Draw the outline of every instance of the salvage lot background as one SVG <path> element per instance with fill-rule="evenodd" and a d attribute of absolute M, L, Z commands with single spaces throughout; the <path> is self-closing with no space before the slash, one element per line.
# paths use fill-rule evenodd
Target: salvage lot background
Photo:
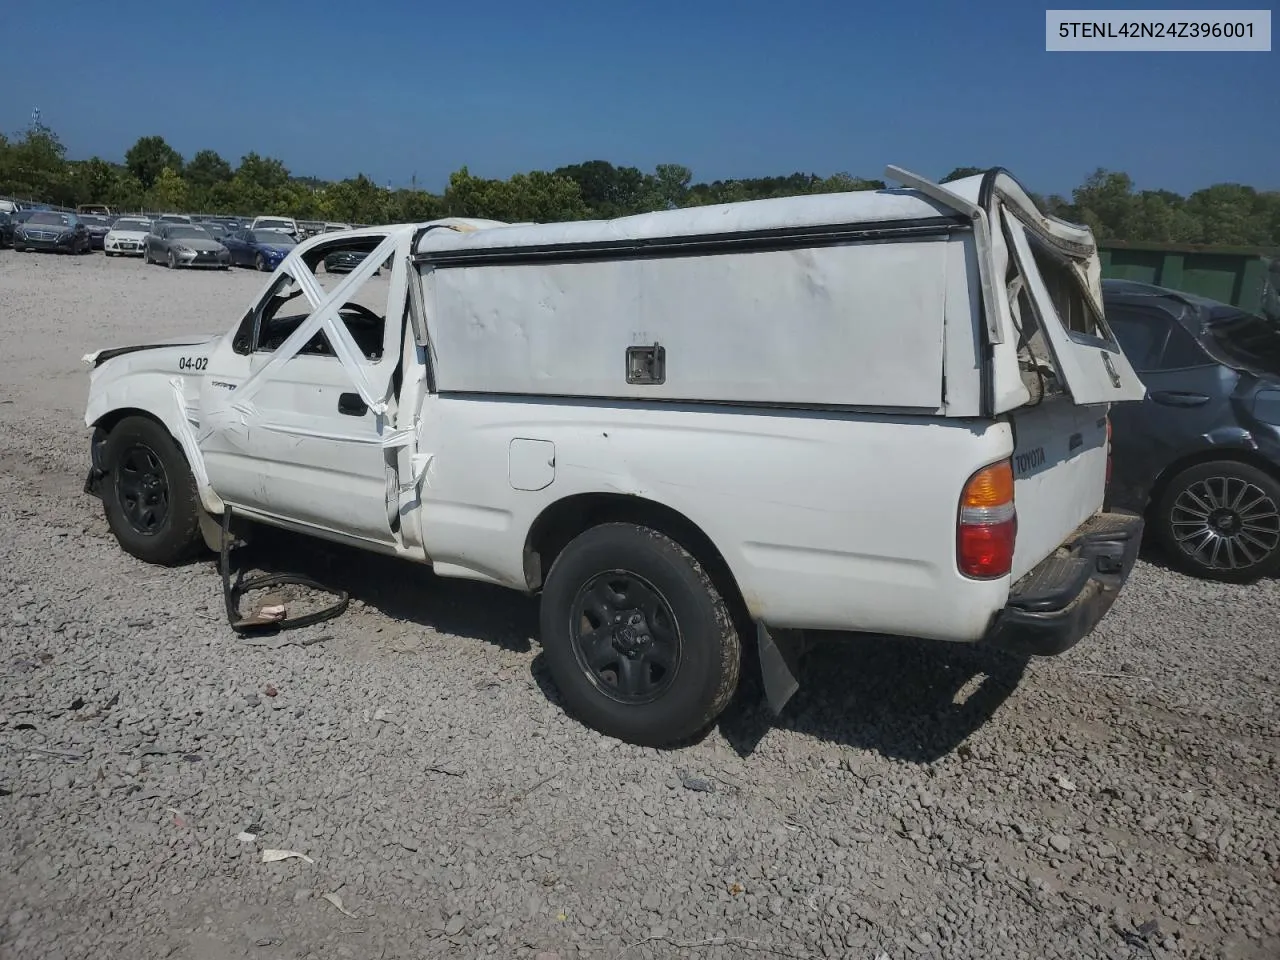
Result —
<path fill-rule="evenodd" d="M 1273 957 L 1280 955 L 1280 857 L 1276 696 L 1280 681 L 1280 583 L 1237 587 L 1195 582 L 1146 561 L 1097 633 L 1066 657 L 1024 664 L 966 649 L 867 639 L 820 651 L 806 670 L 802 691 L 777 723 L 748 698 L 703 743 L 670 753 L 605 741 L 562 714 L 538 654 L 534 603 L 498 589 L 441 580 L 417 568 L 276 537 L 274 550 L 295 570 L 291 547 L 306 546 L 309 566 L 352 590 L 357 602 L 345 617 L 297 636 L 330 638 L 310 646 L 247 646 L 226 627 L 214 564 L 151 568 L 120 552 L 82 484 L 87 462 L 85 351 L 166 336 L 228 330 L 266 279 L 258 273 L 177 273 L 128 261 L 0 253 L 0 583 L 7 605 L 0 619 L 0 951 L 16 957 L 80 957 L 114 951 L 129 958 L 519 956 L 740 957 L 767 945 L 788 956 Z M 261 863 L 261 848 L 300 850 L 316 862 Z M 322 897 L 335 892 L 348 916 Z M 255 826 L 257 843 L 235 839 Z"/>

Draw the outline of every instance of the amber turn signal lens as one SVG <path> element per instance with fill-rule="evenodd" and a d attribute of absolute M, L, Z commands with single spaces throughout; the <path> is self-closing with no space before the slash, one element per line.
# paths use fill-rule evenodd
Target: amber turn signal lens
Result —
<path fill-rule="evenodd" d="M 1005 460 L 984 468 L 972 476 L 966 485 L 962 501 L 962 507 L 994 507 L 1009 503 L 1014 499 L 1014 479 L 1010 460 Z"/>

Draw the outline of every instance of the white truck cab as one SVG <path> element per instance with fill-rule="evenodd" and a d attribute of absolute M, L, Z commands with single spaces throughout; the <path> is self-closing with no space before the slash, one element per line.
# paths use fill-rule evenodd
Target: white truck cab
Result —
<path fill-rule="evenodd" d="M 754 642 L 771 706 L 779 710 L 796 688 L 794 653 L 827 631 L 859 631 L 993 645 L 1024 655 L 1060 653 L 1087 635 L 1109 608 L 1137 558 L 1142 519 L 1102 510 L 1109 465 L 1108 407 L 1146 392 L 1107 327 L 1101 304 L 1098 255 L 1089 229 L 1043 215 L 1013 178 L 999 169 L 942 187 L 891 167 L 906 188 L 726 204 L 600 221 L 540 225 L 457 219 L 318 235 L 295 248 L 224 334 L 105 350 L 84 358 L 93 369 L 85 423 L 94 429 L 88 489 L 102 497 L 109 525 L 125 550 L 151 562 L 173 563 L 199 549 L 225 513 L 430 565 L 439 576 L 475 579 L 541 595 L 541 638 L 553 676 L 571 710 L 600 731 L 638 743 L 671 744 L 706 728 L 736 690 L 743 642 Z M 325 256 L 354 249 L 363 255 L 349 275 L 316 273 Z"/>

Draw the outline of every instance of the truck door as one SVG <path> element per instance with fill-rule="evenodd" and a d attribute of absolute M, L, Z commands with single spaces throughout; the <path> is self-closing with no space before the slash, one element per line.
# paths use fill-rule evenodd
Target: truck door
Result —
<path fill-rule="evenodd" d="M 405 438 L 395 430 L 396 399 L 389 388 L 402 344 L 404 303 L 402 275 L 397 310 L 388 271 L 349 280 L 350 258 L 330 273 L 323 267 L 325 256 L 352 249 L 366 256 L 384 237 L 345 238 L 307 253 L 318 273 L 312 274 L 300 259 L 290 258 L 277 272 L 273 283 L 239 331 L 233 348 L 247 357 L 247 378 L 221 395 L 211 382 L 206 397 L 223 402 L 205 418 L 203 448 L 212 488 L 224 499 L 247 513 L 331 531 L 388 546 L 398 543 L 395 503 L 399 454 Z M 318 326 L 317 300 L 331 300 L 336 292 L 337 321 L 348 336 L 343 344 L 332 327 Z M 354 272 L 374 273 L 373 263 L 365 270 L 357 257 Z"/>

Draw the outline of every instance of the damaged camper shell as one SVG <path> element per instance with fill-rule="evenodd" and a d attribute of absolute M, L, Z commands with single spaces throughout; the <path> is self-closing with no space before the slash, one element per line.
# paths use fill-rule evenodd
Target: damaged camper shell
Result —
<path fill-rule="evenodd" d="M 217 517 L 230 507 L 238 516 L 430 565 L 438 575 L 479 580 L 541 595 L 541 642 L 568 707 L 600 731 L 639 743 L 670 744 L 706 728 L 734 693 L 743 645 L 753 642 L 775 710 L 796 690 L 795 653 L 826 631 L 860 631 L 999 646 L 1025 654 L 1057 654 L 1087 635 L 1110 606 L 1133 566 L 1143 527 L 1137 516 L 1101 512 L 1108 467 L 1108 406 L 1145 395 L 1103 317 L 1096 246 L 1088 229 L 1045 216 L 1003 170 L 940 186 L 890 167 L 903 188 L 734 203 L 599 221 L 540 225 L 457 219 L 318 235 L 294 248 L 227 333 L 90 354 L 91 488 L 124 549 L 151 562 L 173 562 L 216 538 Z M 327 254 L 355 248 L 368 255 L 325 290 L 315 272 Z"/>

